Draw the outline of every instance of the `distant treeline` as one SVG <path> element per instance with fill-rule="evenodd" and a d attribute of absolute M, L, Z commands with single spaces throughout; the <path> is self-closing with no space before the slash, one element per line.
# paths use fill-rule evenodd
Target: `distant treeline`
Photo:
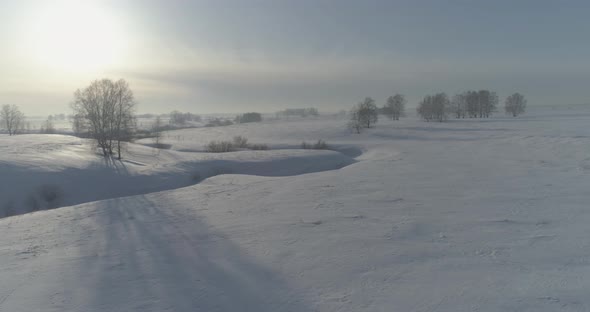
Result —
<path fill-rule="evenodd" d="M 468 91 L 456 94 L 451 100 L 445 92 L 426 96 L 420 101 L 416 110 L 418 115 L 425 121 L 437 121 L 441 122 L 446 120 L 451 116 L 458 118 L 489 118 L 498 108 L 499 98 L 495 92 L 487 90 L 481 90 L 477 91 Z M 349 114 L 350 117 L 348 125 L 349 129 L 358 133 L 364 128 L 371 128 L 378 120 L 379 114 L 382 114 L 393 120 L 399 120 L 399 118 L 405 116 L 405 110 L 406 100 L 404 95 L 398 94 L 387 98 L 385 105 L 382 108 L 377 106 L 374 99 L 367 97 L 352 108 Z M 524 96 L 519 93 L 514 93 L 506 98 L 504 104 L 505 113 L 515 117 L 525 112 L 527 102 Z"/>
<path fill-rule="evenodd" d="M 286 117 L 304 117 L 315 116 L 319 116 L 319 111 L 315 108 L 311 107 L 309 108 L 292 108 L 286 109 L 282 111 L 277 112 L 276 115 L 277 118 Z"/>
<path fill-rule="evenodd" d="M 446 93 L 441 93 L 426 96 L 419 104 L 417 108 L 418 115 L 427 121 L 444 121 L 451 115 L 457 118 L 489 118 L 492 114 L 498 110 L 499 97 L 495 92 L 487 90 L 481 90 L 477 91 L 468 91 L 454 95 L 450 100 Z M 515 117 L 525 112 L 527 100 L 519 93 L 514 93 L 506 98 L 504 108 L 505 112 Z"/>

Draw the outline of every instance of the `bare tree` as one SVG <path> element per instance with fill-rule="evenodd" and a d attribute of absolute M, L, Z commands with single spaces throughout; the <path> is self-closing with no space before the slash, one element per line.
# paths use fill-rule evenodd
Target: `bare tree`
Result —
<path fill-rule="evenodd" d="M 357 107 L 356 107 L 351 110 L 350 115 L 350 119 L 348 123 L 348 127 L 350 130 L 360 134 L 363 127 L 363 121 Z"/>
<path fill-rule="evenodd" d="M 514 93 L 506 98 L 505 103 L 505 110 L 507 114 L 512 114 L 513 118 L 525 112 L 527 101 L 522 94 L 518 93 Z"/>
<path fill-rule="evenodd" d="M 151 128 L 152 139 L 155 147 L 159 148 L 161 142 L 162 136 L 162 124 L 161 117 L 157 116 Z"/>
<path fill-rule="evenodd" d="M 89 136 L 96 140 L 98 146 L 102 149 L 103 155 L 108 156 L 114 153 L 113 149 L 116 148 L 118 158 L 121 159 L 121 150 L 123 142 L 131 140 L 135 125 L 135 119 L 133 115 L 136 103 L 132 92 L 127 82 L 122 79 L 115 82 L 109 79 L 95 80 L 87 87 L 81 90 L 79 89 L 75 92 L 72 107 L 78 123 L 80 127 L 86 129 Z"/>
<path fill-rule="evenodd" d="M 396 94 L 396 95 L 388 97 L 386 104 L 383 110 L 392 120 L 399 120 L 399 118 L 405 114 L 405 108 L 406 100 L 404 96 L 400 94 Z"/>
<path fill-rule="evenodd" d="M 432 100 L 432 96 L 428 95 L 426 96 L 425 96 L 416 109 L 418 115 L 423 119 L 428 122 L 432 120 L 433 116 L 432 111 L 433 111 L 432 106 L 433 101 Z"/>
<path fill-rule="evenodd" d="M 475 118 L 478 116 L 479 108 L 479 99 L 478 92 L 476 91 L 468 91 L 465 93 L 466 101 L 466 107 L 467 115 L 471 118 Z"/>
<path fill-rule="evenodd" d="M 170 117 L 169 122 L 172 125 L 180 126 L 184 126 L 187 122 L 193 122 L 191 121 L 201 122 L 202 120 L 200 116 L 196 115 L 193 114 L 189 112 L 185 113 L 180 112 L 175 110 L 170 113 Z"/>
<path fill-rule="evenodd" d="M 115 110 L 114 122 L 115 132 L 114 141 L 116 139 L 118 159 L 121 159 L 121 150 L 123 142 L 128 142 L 132 140 L 133 136 L 133 132 L 135 129 L 136 122 L 134 115 L 136 102 L 135 102 L 133 93 L 129 87 L 129 85 L 125 80 L 121 79 L 114 83 L 115 103 L 114 102 Z"/>
<path fill-rule="evenodd" d="M 456 94 L 451 102 L 451 110 L 453 114 L 454 114 L 456 118 L 465 118 L 467 114 L 467 94 L 466 92 L 464 93 Z"/>
<path fill-rule="evenodd" d="M 360 119 L 361 117 L 362 122 L 366 128 L 371 128 L 371 125 L 377 123 L 378 119 L 378 109 L 376 105 L 374 100 L 370 97 L 366 97 L 362 102 L 358 103 L 357 108 L 359 115 Z"/>
<path fill-rule="evenodd" d="M 55 127 L 53 122 L 53 118 L 48 118 L 41 126 L 39 132 L 41 133 L 48 134 L 52 134 L 56 133 Z"/>
<path fill-rule="evenodd" d="M 354 130 L 358 133 L 360 133 L 362 128 L 369 128 L 373 125 L 378 121 L 378 114 L 379 110 L 372 98 L 366 97 L 365 99 L 357 104 L 353 108 L 350 112 L 350 119 L 348 125 L 348 129 Z"/>
<path fill-rule="evenodd" d="M 5 128 L 9 135 L 15 135 L 23 132 L 25 125 L 25 116 L 19 109 L 16 105 L 3 105 L 0 111 L 0 125 Z"/>
<path fill-rule="evenodd" d="M 78 113 L 79 114 L 72 115 L 70 116 L 70 120 L 74 134 L 79 137 L 88 137 L 89 129 L 89 124 L 82 114 Z"/>
<path fill-rule="evenodd" d="M 497 110 L 498 97 L 495 92 L 487 90 L 478 91 L 479 115 L 480 118 L 489 118 L 493 112 Z"/>
<path fill-rule="evenodd" d="M 261 122 L 262 120 L 262 114 L 255 112 L 248 112 L 250 113 L 245 113 L 241 115 L 236 116 L 235 121 L 237 123 L 244 123 L 257 122 Z"/>
<path fill-rule="evenodd" d="M 417 109 L 417 112 L 424 120 L 429 121 L 433 120 L 441 122 L 446 120 L 449 109 L 450 102 L 446 93 L 439 93 L 432 96 L 426 96 L 420 103 Z"/>

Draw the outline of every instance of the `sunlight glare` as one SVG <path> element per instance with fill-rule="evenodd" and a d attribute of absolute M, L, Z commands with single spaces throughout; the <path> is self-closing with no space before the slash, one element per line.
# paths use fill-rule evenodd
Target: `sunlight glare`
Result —
<path fill-rule="evenodd" d="M 125 44 L 123 32 L 114 17 L 100 7 L 96 2 L 88 1 L 51 1 L 51 5 L 40 9 L 31 22 L 30 49 L 34 59 L 44 65 L 56 70 L 72 71 L 76 72 L 83 71 L 103 70 L 120 62 Z"/>

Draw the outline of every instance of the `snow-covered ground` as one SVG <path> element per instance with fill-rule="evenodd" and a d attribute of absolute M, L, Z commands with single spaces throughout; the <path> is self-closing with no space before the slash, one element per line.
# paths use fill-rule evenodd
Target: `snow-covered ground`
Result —
<path fill-rule="evenodd" d="M 382 120 L 378 127 L 357 135 L 346 132 L 344 120 L 278 121 L 213 128 L 177 130 L 166 133 L 164 140 L 172 149 L 158 151 L 134 143 L 125 161 L 104 163 L 90 149 L 85 141 L 65 136 L 0 136 L 0 198 L 25 196 L 13 202 L 26 202 L 28 192 L 48 183 L 59 184 L 65 204 L 88 202 L 84 204 L 0 219 L 0 311 L 588 311 L 590 306 L 587 290 L 590 286 L 590 213 L 588 209 L 590 180 L 590 110 L 542 111 L 521 117 L 427 123 L 409 118 L 394 123 Z M 244 135 L 253 143 L 265 143 L 275 149 L 212 155 L 200 152 L 209 140 L 231 139 L 234 135 Z M 337 151 L 305 151 L 294 149 L 304 140 L 309 142 L 324 139 Z"/>
<path fill-rule="evenodd" d="M 52 208 L 111 198 L 149 193 L 192 185 L 212 176 L 229 173 L 274 176 L 292 175 L 340 168 L 354 162 L 354 159 L 334 151 L 300 150 L 245 151 L 218 154 L 202 153 L 184 153 L 171 150 L 158 150 L 145 146 L 133 144 L 128 144 L 123 161 L 105 159 L 92 150 L 92 145 L 90 141 L 64 135 L 37 135 L 0 136 L 0 217 L 28 212 L 41 209 Z"/>

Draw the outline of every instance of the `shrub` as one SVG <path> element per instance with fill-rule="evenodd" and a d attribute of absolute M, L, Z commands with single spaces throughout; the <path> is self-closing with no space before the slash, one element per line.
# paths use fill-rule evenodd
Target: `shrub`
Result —
<path fill-rule="evenodd" d="M 270 148 L 265 144 L 250 144 L 248 147 L 249 149 L 254 150 L 267 150 Z"/>
<path fill-rule="evenodd" d="M 207 152 L 216 153 L 230 152 L 234 151 L 234 147 L 232 142 L 226 141 L 212 141 L 207 145 L 206 150 Z"/>
<path fill-rule="evenodd" d="M 213 118 L 215 119 L 211 119 L 205 126 L 205 127 L 209 127 L 226 126 L 233 125 L 233 123 L 232 121 L 227 119 L 223 120 L 219 118 Z"/>
<path fill-rule="evenodd" d="M 61 188 L 55 185 L 47 184 L 40 186 L 25 199 L 24 204 L 27 212 L 42 210 L 47 209 L 51 209 L 59 207 L 63 200 L 64 194 Z"/>
<path fill-rule="evenodd" d="M 248 146 L 248 140 L 246 137 L 240 136 L 235 136 L 233 139 L 233 145 L 237 148 L 247 148 Z"/>
<path fill-rule="evenodd" d="M 329 148 L 328 144 L 324 141 L 320 139 L 316 143 L 312 143 L 302 142 L 301 147 L 303 149 L 319 149 L 317 150 L 325 149 L 329 149 Z"/>
<path fill-rule="evenodd" d="M 253 112 L 249 112 L 251 113 L 244 113 L 246 114 L 236 116 L 235 121 L 237 123 L 241 123 L 258 122 L 262 121 L 262 115 L 259 113 Z"/>
<path fill-rule="evenodd" d="M 37 193 L 40 199 L 45 205 L 45 209 L 57 208 L 60 203 L 63 197 L 63 192 L 59 187 L 55 185 L 51 185 L 47 184 L 48 185 L 43 185 L 38 188 Z"/>
<path fill-rule="evenodd" d="M 248 139 L 242 136 L 235 136 L 232 142 L 228 141 L 211 141 L 206 147 L 206 152 L 219 153 L 236 151 L 236 149 L 264 150 L 268 150 L 270 148 L 265 144 L 249 144 Z"/>

